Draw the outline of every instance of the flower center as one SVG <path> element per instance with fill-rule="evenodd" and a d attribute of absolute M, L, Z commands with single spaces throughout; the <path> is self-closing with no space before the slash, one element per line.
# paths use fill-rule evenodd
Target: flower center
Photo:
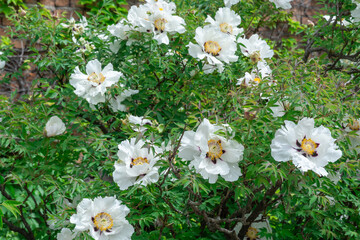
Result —
<path fill-rule="evenodd" d="M 206 153 L 206 157 L 211 159 L 211 160 L 215 165 L 217 161 L 218 158 L 219 160 L 224 152 L 225 154 L 225 150 L 222 149 L 221 140 L 218 140 L 210 139 L 208 142 L 209 151 Z"/>
<path fill-rule="evenodd" d="M 208 41 L 204 43 L 205 52 L 206 52 L 213 55 L 214 56 L 218 56 L 220 51 L 221 51 L 222 48 L 220 46 L 218 42 L 214 41 Z"/>
<path fill-rule="evenodd" d="M 221 23 L 220 26 L 220 30 L 225 33 L 230 34 L 234 33 L 233 32 L 233 27 L 227 23 Z"/>
<path fill-rule="evenodd" d="M 360 130 L 360 125 L 359 121 L 355 120 L 351 121 L 353 122 L 347 124 L 347 128 L 348 126 L 351 130 L 356 131 Z"/>
<path fill-rule="evenodd" d="M 160 19 L 156 19 L 154 23 L 155 25 L 155 30 L 157 31 L 161 31 L 159 32 L 163 33 L 165 29 L 165 25 L 167 22 L 167 20 L 163 18 L 158 18 Z"/>
<path fill-rule="evenodd" d="M 163 8 L 159 8 L 160 11 L 163 11 Z"/>
<path fill-rule="evenodd" d="M 138 165 L 142 165 L 146 163 L 149 164 L 149 162 L 147 158 L 145 157 L 146 158 L 141 157 L 138 157 L 134 159 L 133 157 L 132 160 L 130 164 L 130 168 L 132 168 L 134 166 Z"/>
<path fill-rule="evenodd" d="M 257 52 L 253 52 L 250 56 L 250 60 L 254 63 L 256 63 L 260 61 L 261 60 L 260 53 L 259 51 L 255 51 Z"/>
<path fill-rule="evenodd" d="M 261 79 L 257 77 L 256 77 L 252 80 L 258 83 L 260 83 Z"/>
<path fill-rule="evenodd" d="M 92 218 L 92 220 L 95 226 L 94 229 L 96 231 L 100 230 L 101 231 L 108 231 L 108 233 L 113 226 L 113 220 L 110 214 L 103 212 L 100 213 L 96 215 L 96 216 Z"/>
<path fill-rule="evenodd" d="M 307 139 L 305 135 L 301 143 L 297 140 L 296 141 L 296 145 L 300 148 L 296 149 L 299 152 L 301 152 L 302 150 L 303 154 L 301 154 L 305 157 L 310 156 L 314 157 L 318 156 L 318 152 L 317 154 L 316 150 L 320 144 L 319 143 L 315 143 L 311 138 Z"/>
<path fill-rule="evenodd" d="M 100 84 L 104 82 L 105 78 L 105 76 L 101 73 L 97 74 L 94 72 L 90 74 L 87 79 L 89 81 Z"/>
<path fill-rule="evenodd" d="M 258 231 L 257 229 L 253 227 L 249 227 L 247 232 L 246 235 L 250 240 L 256 240 L 257 238 Z"/>

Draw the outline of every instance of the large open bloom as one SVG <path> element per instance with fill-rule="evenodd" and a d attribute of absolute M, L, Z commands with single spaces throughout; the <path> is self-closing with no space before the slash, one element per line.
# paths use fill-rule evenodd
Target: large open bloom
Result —
<path fill-rule="evenodd" d="M 265 40 L 260 39 L 258 35 L 254 33 L 249 39 L 241 38 L 238 39 L 238 42 L 244 45 L 244 47 L 242 46 L 240 47 L 243 54 L 248 57 L 255 63 L 262 61 L 267 58 L 271 58 L 274 54 L 274 52 L 266 42 Z"/>
<path fill-rule="evenodd" d="M 277 161 L 282 162 L 292 160 L 295 165 L 302 171 L 305 172 L 309 170 L 313 171 L 321 176 L 325 176 L 328 174 L 324 167 L 330 162 L 334 162 L 342 156 L 342 152 L 335 143 L 335 139 L 331 138 L 331 133 L 329 129 L 322 126 L 315 128 L 314 125 L 314 119 L 310 118 L 304 118 L 296 124 L 290 121 L 285 121 L 285 126 L 275 132 L 275 136 L 271 144 L 271 156 Z"/>
<path fill-rule="evenodd" d="M 238 163 L 242 160 L 244 148 L 241 144 L 234 140 L 228 139 L 217 134 L 217 133 L 226 131 L 224 126 L 213 125 L 205 118 L 198 128 L 196 132 L 192 131 L 186 131 L 181 141 L 181 143 L 178 156 L 184 160 L 191 160 L 190 167 L 194 166 L 195 170 L 203 176 L 203 178 L 208 179 L 210 183 L 214 183 L 217 181 L 219 173 L 226 181 L 234 182 L 242 175 Z"/>
<path fill-rule="evenodd" d="M 239 15 L 238 15 L 233 11 L 229 8 L 219 8 L 215 16 L 215 21 L 212 17 L 208 16 L 205 21 L 206 22 L 210 23 L 209 27 L 212 27 L 223 33 L 235 36 L 236 36 L 244 31 L 242 30 L 244 29 L 236 27 L 241 24 L 241 19 Z"/>
<path fill-rule="evenodd" d="M 95 60 L 89 61 L 86 66 L 86 75 L 79 70 L 79 66 L 75 68 L 75 72 L 70 76 L 70 83 L 75 89 L 75 94 L 86 99 L 89 103 L 95 105 L 101 102 L 105 102 L 105 93 L 107 88 L 118 82 L 122 74 L 121 72 L 113 71 L 113 67 L 110 62 L 104 69 L 101 68 L 101 64 L 96 58 Z"/>
<path fill-rule="evenodd" d="M 139 140 L 136 144 L 136 138 L 131 138 L 133 139 L 123 141 L 118 146 L 119 150 L 117 156 L 118 154 L 119 161 L 115 162 L 115 170 L 113 173 L 113 179 L 118 185 L 121 190 L 124 190 L 131 186 L 135 184 L 140 184 L 144 186 L 150 183 L 158 181 L 159 177 L 158 171 L 158 167 L 154 167 L 155 163 L 159 160 L 154 155 L 148 148 L 144 148 L 145 141 Z"/>
<path fill-rule="evenodd" d="M 90 235 L 96 240 L 126 240 L 131 239 L 131 235 L 133 234 L 134 230 L 133 228 L 125 218 L 128 213 L 130 212 L 129 208 L 124 205 L 121 205 L 121 201 L 116 199 L 115 197 L 97 197 L 93 200 L 85 198 L 78 204 L 77 209 L 77 213 L 71 216 L 70 222 L 76 225 L 74 229 L 75 232 L 84 231 L 90 231 Z"/>
<path fill-rule="evenodd" d="M 65 132 L 66 128 L 65 124 L 62 121 L 59 117 L 55 116 L 54 116 L 50 118 L 46 124 L 45 129 L 45 133 L 47 137 L 52 137 L 54 136 L 63 134 Z"/>
<path fill-rule="evenodd" d="M 293 0 L 269 0 L 269 1 L 274 3 L 276 6 L 276 8 L 291 9 L 291 7 L 292 7 L 290 3 Z"/>
<path fill-rule="evenodd" d="M 189 53 L 192 57 L 200 59 L 206 58 L 209 65 L 218 65 L 218 70 L 220 73 L 224 62 L 227 63 L 237 61 L 238 57 L 235 54 L 237 47 L 233 37 L 228 36 L 223 34 L 219 34 L 218 30 L 211 28 L 204 28 L 198 27 L 196 30 L 195 41 L 196 39 L 197 44 L 189 43 Z"/>

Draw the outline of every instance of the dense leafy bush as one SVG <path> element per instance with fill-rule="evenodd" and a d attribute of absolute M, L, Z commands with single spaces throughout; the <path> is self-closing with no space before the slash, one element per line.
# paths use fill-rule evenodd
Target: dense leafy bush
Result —
<path fill-rule="evenodd" d="M 18 98 L 16 91 L 9 97 L 1 96 L 0 107 L 1 124 L 0 129 L 0 239 L 129 239 L 220 239 L 360 239 L 358 158 L 360 140 L 359 75 L 360 44 L 359 40 L 359 3 L 350 0 L 318 2 L 330 17 L 325 19 L 319 12 L 316 23 L 302 25 L 291 19 L 291 11 L 283 11 L 289 1 L 239 1 L 225 1 L 232 10 L 223 8 L 223 1 L 205 0 L 195 1 L 177 0 L 173 3 L 149 0 L 138 7 L 133 7 L 126 18 L 115 25 L 107 25 L 117 19 L 96 14 L 97 4 L 91 11 L 90 17 L 69 20 L 51 15 L 46 9 L 32 8 L 8 16 L 14 23 L 13 34 L 26 41 L 26 57 L 17 71 L 3 73 L 2 83 L 21 77 L 30 68 L 39 76 L 32 82 L 32 92 Z M 273 29 L 280 23 L 287 24 L 291 37 L 277 41 L 263 40 L 256 35 L 262 29 Z M 17 54 L 8 38 L 2 38 L 0 59 L 5 62 Z"/>

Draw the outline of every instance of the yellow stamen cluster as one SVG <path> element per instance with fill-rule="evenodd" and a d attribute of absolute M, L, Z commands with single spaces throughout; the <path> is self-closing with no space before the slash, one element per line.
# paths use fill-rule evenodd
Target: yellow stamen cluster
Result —
<path fill-rule="evenodd" d="M 101 231 L 105 231 L 111 229 L 113 226 L 113 220 L 110 214 L 103 212 L 102 212 L 98 214 L 93 218 L 93 222 L 94 224 L 96 229 L 98 229 Z"/>
<path fill-rule="evenodd" d="M 225 33 L 230 34 L 234 33 L 233 32 L 233 27 L 227 23 L 221 23 L 220 26 L 220 30 Z"/>
<path fill-rule="evenodd" d="M 316 143 L 311 139 L 304 138 L 301 143 L 301 149 L 306 153 L 309 155 L 313 155 L 315 151 L 315 150 L 318 146 L 318 144 Z"/>
<path fill-rule="evenodd" d="M 253 227 L 249 227 L 247 232 L 246 235 L 250 240 L 256 240 L 257 238 L 258 231 L 257 229 Z"/>
<path fill-rule="evenodd" d="M 352 130 L 355 131 L 359 131 L 360 129 L 360 124 L 358 120 L 352 120 L 351 123 L 348 123 L 347 126 L 348 127 Z"/>
<path fill-rule="evenodd" d="M 217 159 L 220 159 L 223 153 L 225 152 L 222 147 L 221 140 L 218 140 L 210 139 L 208 142 L 209 151 L 206 153 L 206 157 L 210 158 L 213 163 L 216 163 Z"/>
<path fill-rule="evenodd" d="M 255 51 L 257 52 L 253 52 L 250 56 L 250 60 L 254 63 L 256 63 L 260 61 L 261 60 L 260 53 L 259 51 Z"/>
<path fill-rule="evenodd" d="M 258 77 L 256 77 L 252 80 L 258 83 L 262 82 L 260 81 L 262 80 Z"/>
<path fill-rule="evenodd" d="M 88 81 L 96 83 L 101 84 L 105 81 L 105 76 L 101 73 L 97 74 L 94 72 L 90 74 L 87 79 Z"/>
<path fill-rule="evenodd" d="M 159 19 L 156 19 L 154 23 L 155 27 L 155 30 L 162 32 L 160 33 L 164 32 L 165 28 L 165 25 L 168 21 L 166 19 L 162 18 L 157 18 Z"/>
<path fill-rule="evenodd" d="M 218 56 L 220 51 L 221 51 L 222 48 L 220 46 L 218 42 L 214 41 L 208 41 L 204 43 L 204 47 L 205 51 L 206 52 L 213 55 L 214 56 Z"/>
<path fill-rule="evenodd" d="M 149 164 L 149 162 L 147 158 L 145 157 L 146 158 L 140 157 L 136 157 L 138 158 L 132 159 L 132 161 L 131 165 L 135 166 L 138 165 L 142 165 L 146 163 Z"/>

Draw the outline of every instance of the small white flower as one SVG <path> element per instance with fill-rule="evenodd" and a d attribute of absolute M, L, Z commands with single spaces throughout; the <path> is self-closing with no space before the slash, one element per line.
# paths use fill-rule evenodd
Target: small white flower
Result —
<path fill-rule="evenodd" d="M 74 35 L 79 35 L 83 33 L 84 33 L 85 30 L 87 30 L 87 26 L 88 24 L 87 20 L 85 16 L 82 16 L 80 19 L 79 23 L 76 23 L 75 19 L 74 18 L 70 18 L 69 23 L 67 24 L 62 23 L 61 26 L 65 28 L 71 28 Z"/>
<path fill-rule="evenodd" d="M 268 219 L 261 221 L 263 215 L 261 213 L 251 225 L 245 235 L 247 237 L 244 239 L 255 240 L 269 240 L 268 238 L 264 237 L 260 238 L 259 235 L 260 231 L 264 228 L 270 233 L 272 232 Z M 240 231 L 242 227 L 242 223 L 240 222 L 234 227 L 234 231 L 238 234 Z M 248 214 L 244 215 L 247 217 L 250 215 Z"/>
<path fill-rule="evenodd" d="M 171 14 L 175 13 L 176 10 L 176 6 L 174 2 L 170 2 L 163 0 L 146 0 L 145 6 L 149 8 L 152 13 L 157 11 L 161 11 L 166 12 Z"/>
<path fill-rule="evenodd" d="M 358 153 L 360 153 L 360 118 L 358 119 L 352 118 L 348 115 L 346 115 L 344 119 L 345 125 L 343 123 L 343 127 L 346 132 L 353 132 L 355 133 L 348 136 L 348 137 L 350 141 L 351 147 L 350 145 L 350 150 L 354 150 Z"/>
<path fill-rule="evenodd" d="M 5 61 L 1 61 L 0 59 L 0 70 L 4 68 L 6 63 Z M 0 56 L 4 53 L 0 51 Z"/>
<path fill-rule="evenodd" d="M 270 79 L 272 71 L 268 65 L 267 66 L 266 62 L 259 61 L 257 65 L 257 69 L 254 69 L 250 72 L 252 73 L 245 72 L 245 76 L 241 78 L 238 79 L 237 85 L 240 85 L 251 86 L 257 85 L 263 80 L 265 79 L 272 80 Z M 270 80 L 269 85 L 276 84 L 276 82 L 275 81 L 271 81 Z"/>
<path fill-rule="evenodd" d="M 57 240 L 71 240 L 75 238 L 76 237 L 76 233 L 73 233 L 70 229 L 66 228 L 62 228 L 61 232 L 57 234 Z"/>
<path fill-rule="evenodd" d="M 217 30 L 212 28 L 204 28 L 198 27 L 196 30 L 195 41 L 196 39 L 197 44 L 189 43 L 189 53 L 192 57 L 200 59 L 206 58 L 208 64 L 218 66 L 218 70 L 220 73 L 224 62 L 227 63 L 234 62 L 238 60 L 238 58 L 235 54 L 237 47 L 233 37 L 223 34 L 219 34 Z"/>
<path fill-rule="evenodd" d="M 241 33 L 243 33 L 243 29 L 236 27 L 241 24 L 241 19 L 239 15 L 238 15 L 233 11 L 229 8 L 219 8 L 219 9 L 216 13 L 215 17 L 215 21 L 212 17 L 208 16 L 205 21 L 206 22 L 210 23 L 209 27 L 212 27 L 226 34 L 236 36 Z"/>
<path fill-rule="evenodd" d="M 135 6 L 131 7 L 128 14 L 128 18 L 129 22 L 133 27 L 135 31 L 143 32 L 154 33 L 154 39 L 158 41 L 159 44 L 169 44 L 169 39 L 167 34 L 181 33 L 185 33 L 185 21 L 180 17 L 171 15 L 175 12 L 176 7 L 174 3 L 168 3 L 164 1 L 148 1 L 145 5 Z"/>
<path fill-rule="evenodd" d="M 149 125 L 151 126 L 152 124 L 151 120 L 147 119 L 144 117 L 140 117 L 132 115 L 129 115 L 128 118 L 129 123 L 130 123 L 133 130 L 137 132 L 144 132 L 148 129 L 143 125 Z"/>
<path fill-rule="evenodd" d="M 341 21 L 339 21 L 341 25 L 346 26 L 351 24 L 352 23 L 344 19 L 341 19 Z M 324 15 L 323 18 L 328 21 L 330 21 L 328 20 L 332 17 L 328 15 Z M 330 23 L 334 23 L 334 22 L 336 19 L 336 17 L 333 17 Z"/>
<path fill-rule="evenodd" d="M 293 0 L 269 0 L 269 1 L 274 3 L 276 6 L 276 8 L 291 9 L 291 7 L 292 7 L 290 3 Z"/>
<path fill-rule="evenodd" d="M 279 101 L 275 103 L 276 107 L 270 107 L 270 109 L 271 109 L 273 113 L 272 116 L 275 117 L 283 117 L 281 116 L 285 115 L 286 110 L 290 109 L 289 108 L 289 104 L 290 105 L 289 101 L 285 100 L 283 101 Z"/>
<path fill-rule="evenodd" d="M 240 0 L 224 0 L 224 3 L 226 7 L 231 7 L 233 5 L 238 4 L 236 3 L 240 2 Z"/>
<path fill-rule="evenodd" d="M 93 200 L 84 198 L 78 205 L 77 208 L 77 213 L 72 215 L 70 219 L 70 223 L 76 224 L 74 231 L 76 232 L 83 231 L 90 231 L 90 235 L 96 240 L 130 240 L 134 230 L 133 228 L 125 218 L 128 213 L 130 212 L 129 208 L 124 205 L 121 205 L 121 201 L 116 199 L 115 197 L 98 197 Z"/>
<path fill-rule="evenodd" d="M 46 124 L 45 129 L 45 133 L 47 137 L 50 137 L 63 134 L 64 133 L 66 129 L 65 125 L 59 117 L 55 116 L 54 116 L 50 118 Z"/>
<path fill-rule="evenodd" d="M 296 166 L 303 172 L 311 170 L 320 175 L 321 176 L 325 176 L 328 174 L 324 167 L 330 162 L 335 162 L 342 156 L 342 152 L 335 143 L 335 139 L 332 138 L 330 130 L 322 126 L 315 128 L 314 125 L 314 119 L 308 118 L 304 118 L 296 124 L 290 121 L 285 121 L 285 126 L 275 132 L 275 136 L 271 144 L 271 155 L 276 161 L 283 162 L 292 160 L 295 166 Z"/>
<path fill-rule="evenodd" d="M 120 77 L 122 76 L 122 72 L 113 71 L 113 67 L 110 62 L 104 69 L 101 69 L 101 63 L 96 59 L 88 62 L 86 66 L 86 74 L 84 74 L 79 70 L 79 66 L 75 68 L 75 72 L 70 76 L 70 83 L 75 89 L 75 94 L 86 99 L 89 103 L 95 105 L 101 102 L 105 102 L 105 93 L 107 88 L 118 82 Z"/>
<path fill-rule="evenodd" d="M 127 89 L 119 95 L 114 98 L 111 98 L 109 101 L 111 109 L 115 112 L 120 111 L 126 111 L 126 106 L 123 104 L 122 103 L 124 100 L 134 94 L 136 94 L 140 91 L 137 90 Z"/>
<path fill-rule="evenodd" d="M 116 24 L 111 25 L 107 27 L 107 29 L 112 35 L 117 37 L 121 39 L 122 40 L 127 40 L 128 38 L 128 34 L 132 29 L 132 28 L 129 24 L 126 19 L 122 19 L 121 21 Z"/>
<path fill-rule="evenodd" d="M 353 0 L 353 4 L 356 4 L 356 8 L 355 9 L 351 11 L 351 15 L 354 19 L 354 22 L 360 22 L 360 3 L 356 2 Z"/>
<path fill-rule="evenodd" d="M 212 125 L 207 119 L 204 119 L 195 132 L 191 131 L 186 131 L 181 141 L 181 143 L 178 156 L 184 160 L 191 160 L 190 167 L 194 166 L 196 172 L 200 173 L 204 179 L 209 179 L 209 183 L 214 183 L 217 181 L 219 173 L 226 181 L 234 182 L 242 175 L 238 163 L 242 160 L 244 147 L 235 140 L 231 140 L 217 134 L 217 132 L 226 132 L 223 126 Z"/>
<path fill-rule="evenodd" d="M 244 47 L 242 46 L 240 47 L 243 54 L 248 57 L 255 63 L 262 61 L 267 58 L 272 58 L 274 54 L 274 51 L 270 49 L 270 47 L 266 42 L 265 40 L 260 39 L 258 35 L 254 33 L 249 39 L 241 38 L 238 39 L 238 42 L 244 45 Z"/>
<path fill-rule="evenodd" d="M 118 146 L 119 150 L 118 153 L 119 161 L 115 162 L 115 170 L 113 173 L 113 179 L 118 185 L 121 190 L 124 190 L 131 186 L 135 184 L 140 184 L 144 186 L 158 181 L 159 177 L 158 171 L 158 167 L 153 167 L 158 160 L 158 158 L 153 155 L 152 151 L 147 149 L 148 148 L 143 148 L 145 141 L 140 140 L 135 144 L 136 138 L 131 138 L 133 139 L 123 141 Z"/>
<path fill-rule="evenodd" d="M 167 33 L 171 34 L 178 33 L 183 33 L 186 31 L 184 26 L 185 24 L 185 20 L 180 17 L 171 15 L 171 14 L 164 11 L 155 11 L 154 13 L 149 16 L 149 22 L 150 20 L 152 26 L 151 30 L 154 34 L 154 39 L 158 41 L 159 44 L 169 44 L 169 39 L 167 35 Z"/>

